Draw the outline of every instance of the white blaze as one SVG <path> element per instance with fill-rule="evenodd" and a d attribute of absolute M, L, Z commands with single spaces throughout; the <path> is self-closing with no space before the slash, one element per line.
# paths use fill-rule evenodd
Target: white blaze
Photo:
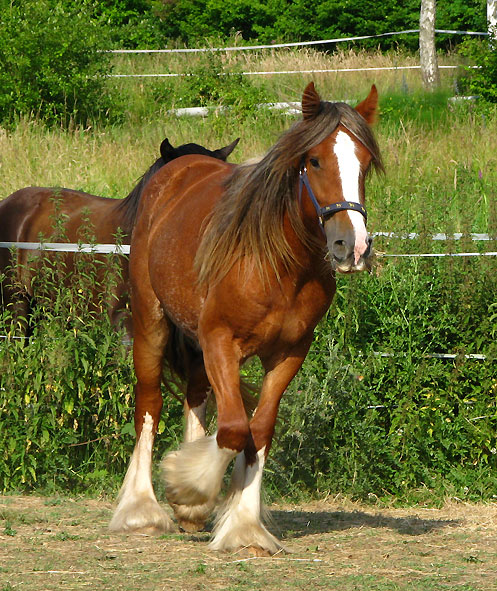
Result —
<path fill-rule="evenodd" d="M 344 200 L 350 202 L 360 203 L 359 190 L 360 164 L 359 160 L 356 154 L 355 144 L 348 134 L 340 130 L 337 135 L 334 150 L 337 159 Z M 367 248 L 367 232 L 363 215 L 357 211 L 346 210 L 348 216 L 354 229 L 355 237 L 354 255 L 356 264 Z"/>

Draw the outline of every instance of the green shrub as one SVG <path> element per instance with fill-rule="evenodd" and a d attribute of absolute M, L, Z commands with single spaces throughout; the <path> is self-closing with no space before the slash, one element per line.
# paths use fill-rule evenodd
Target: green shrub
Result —
<path fill-rule="evenodd" d="M 0 334 L 7 337 L 0 344 L 0 490 L 27 490 L 35 488 L 46 490 L 115 492 L 121 481 L 134 446 L 133 407 L 134 374 L 131 353 L 122 340 L 123 336 L 111 326 L 107 306 L 113 287 L 120 278 L 120 265 L 114 255 L 101 262 L 89 254 L 76 254 L 74 266 L 70 268 L 65 254 L 47 254 L 32 259 L 30 266 L 35 272 L 33 307 L 30 323 L 32 334 L 25 339 L 9 310 L 4 310 L 0 320 Z M 176 401 L 168 401 L 159 429 L 162 434 L 158 449 L 162 452 L 176 442 L 181 425 L 182 408 Z M 94 291 L 100 295 L 94 299 L 88 296 Z"/>
<path fill-rule="evenodd" d="M 216 38 L 226 39 L 236 34 L 244 41 L 258 40 L 264 43 L 287 41 L 330 39 L 342 37 L 371 35 L 419 28 L 419 2 L 412 0 L 401 2 L 390 0 L 380 3 L 369 0 L 325 0 L 315 5 L 304 0 L 289 2 L 274 0 L 267 2 L 248 0 L 234 0 L 228 3 L 218 0 L 173 0 L 164 3 L 163 10 L 159 13 L 162 21 L 160 26 L 165 38 L 176 39 L 190 46 L 204 43 L 206 38 Z M 484 0 L 456 0 L 438 7 L 437 24 L 439 28 L 482 31 L 486 29 Z M 402 45 L 414 50 L 418 47 L 419 40 L 416 34 L 359 41 L 361 47 L 379 47 L 390 48 Z M 447 48 L 453 42 L 454 36 L 437 36 L 438 44 Z M 325 49 L 333 49 L 328 44 Z"/>
<path fill-rule="evenodd" d="M 106 76 L 111 70 L 108 53 L 100 51 L 105 48 L 105 31 L 91 15 L 85 4 L 71 4 L 56 0 L 26 0 L 22 2 L 1 3 L 0 27 L 0 121 L 7 122 L 18 115 L 35 115 L 50 123 L 58 122 L 67 125 L 70 121 L 84 124 L 93 119 L 101 117 L 115 119 L 120 116 L 121 109 L 115 99 L 105 90 Z"/>
<path fill-rule="evenodd" d="M 460 49 L 462 55 L 469 58 L 478 67 L 475 69 L 467 69 L 465 74 L 459 78 L 458 82 L 461 92 L 479 96 L 482 100 L 492 103 L 497 103 L 497 47 L 488 44 L 488 40 L 482 41 L 476 41 L 472 40 L 469 42 L 465 42 Z"/>
<path fill-rule="evenodd" d="M 274 443 L 268 460 L 265 483 L 272 497 L 305 497 L 340 493 L 365 500 L 395 498 L 404 501 L 440 502 L 449 495 L 469 500 L 492 499 L 497 481 L 497 381 L 495 372 L 497 323 L 497 276 L 493 257 L 389 260 L 372 273 L 339 278 L 337 294 L 330 310 L 316 330 L 314 343 L 302 369 L 282 399 Z M 118 266 L 106 263 L 104 276 L 97 258 L 81 254 L 77 258 L 69 290 L 64 278 L 68 271 L 65 255 L 45 256 L 35 282 L 37 292 L 33 333 L 27 342 L 13 338 L 18 332 L 8 311 L 2 314 L 0 332 L 7 337 L 0 347 L 0 490 L 117 491 L 133 446 L 133 370 L 131 356 L 105 314 L 106 292 L 118 278 Z M 166 394 L 156 447 L 157 456 L 178 445 L 182 428 L 182 408 L 178 401 Z M 423 235 L 418 242 L 397 241 L 396 249 L 425 250 L 434 245 Z M 447 251 L 470 250 L 467 235 L 460 243 L 446 242 Z M 95 287 L 103 293 L 96 307 L 89 304 L 88 292 Z M 261 378 L 257 363 L 245 371 L 247 378 Z M 455 359 L 432 358 L 431 353 L 454 353 Z M 469 359 L 466 354 L 485 354 L 486 359 Z M 482 246 L 493 252 L 494 241 Z"/>
<path fill-rule="evenodd" d="M 250 76 L 246 76 L 234 69 L 225 66 L 219 53 L 213 52 L 206 52 L 201 58 L 197 60 L 195 66 L 188 68 L 178 82 L 167 83 L 156 83 L 154 93 L 155 100 L 172 106 L 172 100 L 176 108 L 206 106 L 217 107 L 231 106 L 237 117 L 243 118 L 248 115 L 254 115 L 258 109 L 258 105 L 272 100 L 268 92 L 262 87 L 256 85 Z"/>

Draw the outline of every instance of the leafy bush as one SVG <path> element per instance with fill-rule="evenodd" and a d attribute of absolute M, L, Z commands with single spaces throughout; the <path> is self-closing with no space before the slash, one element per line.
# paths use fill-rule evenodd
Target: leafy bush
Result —
<path fill-rule="evenodd" d="M 495 372 L 497 324 L 497 276 L 493 257 L 402 259 L 386 263 L 373 273 L 339 278 L 338 289 L 331 309 L 316 330 L 314 343 L 303 367 L 282 400 L 274 443 L 268 460 L 265 483 L 273 497 L 291 497 L 342 493 L 363 499 L 392 498 L 437 502 L 448 496 L 474 500 L 493 497 L 497 481 L 497 382 Z M 17 334 L 7 310 L 2 317 L 0 331 L 7 336 L 0 350 L 0 490 L 40 488 L 116 491 L 134 443 L 132 387 L 134 379 L 131 358 L 105 314 L 106 289 L 118 279 L 112 264 L 107 264 L 103 282 L 101 264 L 90 255 L 80 254 L 72 276 L 71 289 L 64 288 L 67 266 L 63 255 L 45 257 L 35 282 L 37 293 L 33 335 L 25 342 L 12 338 Z M 166 395 L 156 448 L 158 455 L 177 445 L 181 436 L 182 408 L 177 401 Z M 96 287 L 103 295 L 98 307 L 89 306 L 88 292 Z M 460 243 L 446 242 L 447 250 L 470 250 L 467 235 Z M 432 243 L 422 235 L 417 247 L 425 251 Z M 429 357 L 433 353 L 454 353 L 452 360 Z M 259 367 L 247 368 L 247 377 L 260 377 Z M 485 360 L 465 358 L 465 354 L 485 354 Z M 494 241 L 482 246 L 494 251 Z M 407 247 L 398 241 L 396 251 Z"/>
<path fill-rule="evenodd" d="M 230 106 L 236 107 L 237 117 L 255 113 L 259 104 L 271 101 L 270 94 L 261 87 L 256 86 L 249 76 L 245 76 L 238 71 L 224 65 L 220 55 L 214 52 L 207 52 L 191 67 L 186 70 L 179 83 L 155 83 L 155 99 L 160 102 L 172 104 L 171 98 L 173 97 L 175 107 L 213 106 L 217 107 Z"/>
<path fill-rule="evenodd" d="M 118 103 L 104 90 L 106 77 L 110 70 L 109 54 L 100 51 L 105 48 L 105 31 L 91 15 L 85 5 L 70 4 L 57 0 L 28 0 L 1 5 L 0 24 L 0 121 L 6 122 L 16 115 L 35 115 L 50 123 L 56 122 L 66 124 L 70 122 L 83 123 L 98 117 L 117 118 L 120 114 Z"/>
<path fill-rule="evenodd" d="M 460 49 L 461 54 L 469 58 L 478 67 L 475 69 L 468 69 L 465 74 L 459 79 L 458 83 L 461 91 L 473 95 L 477 95 L 487 102 L 497 103 L 497 47 L 489 44 L 488 40 L 482 41 L 472 41 L 464 43 Z"/>
<path fill-rule="evenodd" d="M 340 282 L 339 291 L 328 315 L 319 326 L 314 344 L 302 369 L 282 401 L 277 434 L 268 462 L 269 482 L 275 495 L 307 495 L 311 491 L 332 494 L 346 493 L 364 500 L 391 496 L 412 501 L 418 495 L 431 502 L 450 496 L 472 500 L 491 498 L 495 491 L 497 460 L 497 381 L 495 375 L 497 316 L 495 312 L 497 283 L 493 262 L 482 256 L 478 261 L 451 260 L 407 261 L 387 265 L 379 275 L 355 277 Z M 426 355 L 440 352 L 457 354 L 454 360 L 432 358 Z M 487 360 L 467 359 L 464 353 L 484 353 Z M 374 352 L 383 352 L 392 357 L 380 357 Z"/>
<path fill-rule="evenodd" d="M 234 34 L 239 34 L 244 41 L 257 40 L 266 43 L 289 41 L 327 39 L 336 37 L 370 35 L 419 28 L 419 1 L 410 0 L 402 3 L 395 0 L 380 3 L 369 0 L 326 0 L 315 5 L 304 0 L 259 2 L 251 0 L 234 0 L 228 4 L 220 0 L 174 0 L 164 2 L 161 27 L 165 37 L 179 40 L 188 45 L 203 42 L 205 38 L 219 37 L 226 39 Z M 443 28 L 470 30 L 486 30 L 485 5 L 484 0 L 457 0 L 439 7 L 437 26 Z M 400 44 L 416 49 L 419 41 L 415 34 L 399 37 L 389 37 L 361 42 L 361 47 L 394 47 Z M 446 46 L 450 43 L 453 37 L 437 37 L 440 44 Z"/>
<path fill-rule="evenodd" d="M 107 28 L 109 46 L 117 46 L 121 48 L 149 48 L 157 45 L 161 46 L 164 41 L 160 30 L 156 7 L 157 3 L 152 0 L 107 0 L 103 2 L 94 3 L 91 7 L 92 13 Z"/>
<path fill-rule="evenodd" d="M 120 280 L 120 266 L 116 258 L 100 262 L 88 254 L 76 254 L 74 268 L 69 268 L 65 254 L 47 254 L 30 262 L 34 272 L 34 305 L 30 323 L 33 333 L 26 339 L 10 310 L 4 310 L 0 320 L 0 332 L 5 338 L 0 345 L 0 490 L 23 490 L 35 488 L 47 490 L 115 492 L 121 482 L 134 445 L 133 408 L 133 391 L 134 377 L 131 353 L 122 341 L 122 335 L 112 327 L 107 312 L 107 303 L 116 281 Z M 181 426 L 182 408 L 176 401 L 168 401 L 159 429 L 162 434 L 159 448 L 162 452 L 176 440 Z M 94 291 L 101 296 L 94 301 L 88 295 Z"/>

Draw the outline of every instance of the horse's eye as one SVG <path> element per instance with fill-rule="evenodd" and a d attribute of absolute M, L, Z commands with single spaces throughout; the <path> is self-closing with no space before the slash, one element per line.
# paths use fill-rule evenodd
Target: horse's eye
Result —
<path fill-rule="evenodd" d="M 310 158 L 309 161 L 311 165 L 315 168 L 319 168 L 319 161 L 315 158 Z"/>

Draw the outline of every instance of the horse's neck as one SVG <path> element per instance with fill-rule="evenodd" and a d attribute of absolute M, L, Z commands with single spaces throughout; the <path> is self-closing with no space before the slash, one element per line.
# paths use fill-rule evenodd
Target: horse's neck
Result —
<path fill-rule="evenodd" d="M 120 218 L 120 226 L 122 230 L 128 238 L 126 243 L 128 243 L 135 223 L 138 209 L 143 190 L 150 179 L 165 163 L 162 157 L 155 161 L 155 162 L 141 178 L 137 184 L 125 199 L 119 201 L 115 209 L 116 213 Z"/>

